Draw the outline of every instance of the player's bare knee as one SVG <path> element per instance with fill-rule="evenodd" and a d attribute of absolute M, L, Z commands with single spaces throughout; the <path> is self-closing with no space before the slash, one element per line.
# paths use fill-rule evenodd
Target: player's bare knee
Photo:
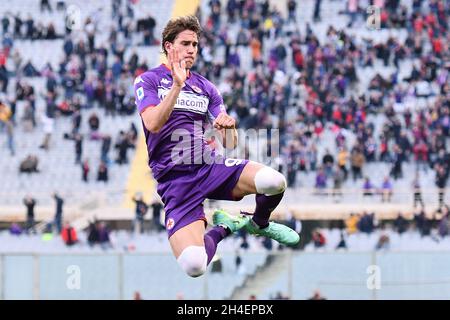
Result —
<path fill-rule="evenodd" d="M 257 172 L 255 176 L 255 183 L 256 189 L 258 194 L 272 195 L 276 195 L 284 192 L 287 186 L 286 180 L 283 174 L 269 167 L 264 167 Z"/>
<path fill-rule="evenodd" d="M 204 246 L 189 246 L 185 248 L 177 259 L 177 261 L 181 267 L 189 276 L 193 277 L 197 277 L 202 275 L 206 272 L 207 264 L 207 255 Z"/>

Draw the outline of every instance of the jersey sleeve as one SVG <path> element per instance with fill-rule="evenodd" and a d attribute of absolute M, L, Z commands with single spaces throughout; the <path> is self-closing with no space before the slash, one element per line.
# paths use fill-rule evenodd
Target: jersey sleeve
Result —
<path fill-rule="evenodd" d="M 208 108 L 208 119 L 212 124 L 219 114 L 223 112 L 226 113 L 226 108 L 225 108 L 223 99 L 220 93 L 216 87 L 212 85 L 209 95 L 210 100 Z"/>
<path fill-rule="evenodd" d="M 139 113 L 142 113 L 147 107 L 156 106 L 161 102 L 158 96 L 158 83 L 157 76 L 153 73 L 147 73 L 147 74 L 139 76 L 135 79 L 134 84 L 134 90 L 135 100 Z"/>

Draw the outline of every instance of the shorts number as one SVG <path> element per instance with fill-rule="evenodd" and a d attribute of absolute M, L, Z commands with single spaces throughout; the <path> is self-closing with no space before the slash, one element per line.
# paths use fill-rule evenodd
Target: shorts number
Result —
<path fill-rule="evenodd" d="M 225 166 L 229 167 L 238 165 L 242 163 L 244 161 L 240 159 L 233 159 L 229 158 L 231 159 L 226 159 L 225 162 Z"/>

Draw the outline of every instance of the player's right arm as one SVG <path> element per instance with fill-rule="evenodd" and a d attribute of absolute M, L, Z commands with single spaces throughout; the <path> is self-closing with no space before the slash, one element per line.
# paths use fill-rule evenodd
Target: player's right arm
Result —
<path fill-rule="evenodd" d="M 147 130 L 148 130 L 152 133 L 158 133 L 168 120 L 176 103 L 177 99 L 187 77 L 187 71 L 185 67 L 185 62 L 184 60 L 180 62 L 179 56 L 175 49 L 171 49 L 168 53 L 168 61 L 170 65 L 173 79 L 172 87 L 163 100 L 158 105 L 150 107 L 151 105 L 140 107 L 142 119 Z"/>
<path fill-rule="evenodd" d="M 147 108 L 141 113 L 141 115 L 146 129 L 152 133 L 158 133 L 170 117 L 179 94 L 181 90 L 181 87 L 179 87 L 174 84 L 162 102 L 156 106 Z"/>

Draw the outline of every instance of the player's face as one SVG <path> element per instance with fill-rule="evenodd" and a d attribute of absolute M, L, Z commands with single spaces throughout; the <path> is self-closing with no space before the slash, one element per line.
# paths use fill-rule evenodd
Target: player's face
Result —
<path fill-rule="evenodd" d="M 193 65 L 196 59 L 198 50 L 198 38 L 196 33 L 190 30 L 186 30 L 178 34 L 173 43 L 167 42 L 166 49 L 175 48 L 178 52 L 180 60 L 185 60 L 187 69 L 190 69 Z"/>

